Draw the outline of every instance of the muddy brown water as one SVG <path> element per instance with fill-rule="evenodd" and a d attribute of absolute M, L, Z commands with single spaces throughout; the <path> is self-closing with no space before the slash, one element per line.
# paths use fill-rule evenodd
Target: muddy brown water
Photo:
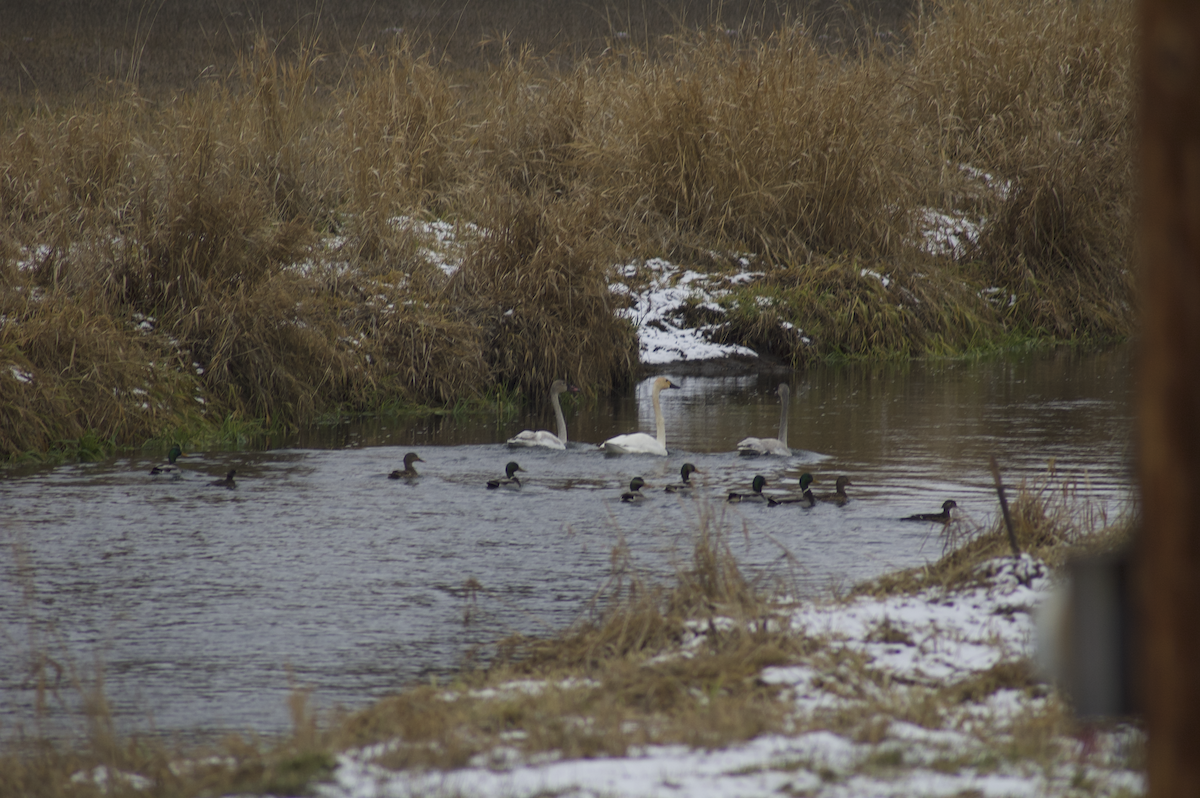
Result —
<path fill-rule="evenodd" d="M 38 676 L 48 679 L 41 730 L 79 730 L 79 686 L 102 685 L 122 729 L 194 734 L 244 730 L 273 733 L 290 727 L 286 699 L 293 687 L 310 688 L 317 709 L 360 706 L 415 680 L 446 677 L 468 656 L 510 633 L 552 634 L 583 616 L 612 571 L 613 550 L 624 543 L 631 566 L 648 579 L 666 580 L 687 562 L 701 519 L 722 530 L 747 575 L 807 595 L 934 559 L 941 553 L 936 528 L 896 520 L 955 498 L 969 523 L 990 524 L 997 509 L 986 459 L 995 454 L 1010 484 L 1045 482 L 1052 459 L 1055 485 L 1071 485 L 1102 515 L 1123 512 L 1130 493 L 1131 350 L 1126 347 L 1100 352 L 1059 351 L 992 360 L 819 367 L 793 375 L 788 459 L 739 457 L 733 448 L 745 435 L 775 436 L 778 424 L 777 374 L 680 376 L 681 390 L 663 393 L 670 457 L 606 457 L 591 445 L 621 431 L 653 430 L 648 383 L 593 406 L 567 406 L 572 445 L 566 452 L 507 449 L 505 439 L 526 426 L 551 427 L 550 413 L 516 421 L 446 418 L 403 425 L 361 422 L 314 428 L 270 450 L 189 452 L 181 479 L 149 476 L 158 454 L 0 474 L 0 736 L 38 730 Z M 746 490 L 755 473 L 767 477 L 766 493 L 788 494 L 804 470 L 816 475 L 816 492 L 831 491 L 837 475 L 851 476 L 850 504 L 802 509 L 723 502 L 728 490 Z M 686 499 L 664 493 L 685 461 L 697 465 L 699 490 Z M 521 491 L 486 489 L 510 459 L 526 469 Z M 409 449 L 421 453 L 418 480 L 387 480 Z M 647 499 L 638 506 L 618 500 L 633 475 L 645 478 Z M 207 484 L 232 467 L 239 473 L 233 491 Z"/>

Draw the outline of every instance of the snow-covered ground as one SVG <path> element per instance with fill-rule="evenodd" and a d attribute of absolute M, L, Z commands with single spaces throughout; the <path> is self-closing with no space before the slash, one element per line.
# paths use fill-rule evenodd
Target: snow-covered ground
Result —
<path fill-rule="evenodd" d="M 1052 689 L 1002 688 L 943 708 L 938 723 L 905 719 L 932 691 L 982 675 L 999 664 L 1017 662 L 1032 656 L 1033 610 L 1051 587 L 1046 565 L 1026 557 L 991 561 L 981 566 L 981 586 L 949 591 L 930 590 L 914 595 L 807 603 L 792 610 L 788 619 L 793 632 L 819 642 L 813 655 L 761 671 L 761 681 L 784 688 L 782 699 L 789 704 L 791 730 L 712 751 L 676 745 L 647 746 L 620 758 L 569 759 L 544 753 L 528 760 L 511 747 L 477 756 L 468 767 L 449 771 L 390 771 L 374 761 L 389 748 L 387 744 L 343 753 L 331 781 L 316 788 L 322 798 L 379 798 L 395 796 L 477 796 L 481 798 L 514 798 L 521 796 L 959 796 L 1141 795 L 1146 789 L 1144 774 L 1130 768 L 1142 743 L 1140 732 L 1125 726 L 1090 734 L 1083 740 L 1061 735 L 1047 739 L 1038 757 L 1021 757 L 1020 737 L 1059 700 Z M 829 730 L 837 714 L 857 713 L 872 720 L 874 735 L 850 735 Z M 702 643 L 707 623 L 696 625 L 694 639 L 677 656 Z M 581 681 L 562 689 L 600 689 L 597 684 Z M 846 651 L 858 655 L 859 669 L 844 664 Z M 537 688 L 522 682 L 507 686 L 513 692 Z M 504 701 L 503 687 L 493 698 Z"/>
<path fill-rule="evenodd" d="M 657 258 L 618 267 L 618 274 L 628 279 L 643 271 L 651 276 L 646 290 L 635 292 L 625 283 L 614 283 L 611 287 L 614 293 L 630 296 L 630 307 L 618 313 L 633 322 L 638 330 L 641 362 L 645 364 L 660 364 L 731 357 L 757 357 L 757 353 L 745 346 L 718 344 L 709 339 L 713 326 L 690 327 L 681 314 L 688 302 L 723 316 L 724 310 L 714 302 L 733 286 L 752 280 L 762 274 L 744 271 L 731 277 L 712 279 L 707 275 L 691 270 L 684 270 L 666 260 Z"/>

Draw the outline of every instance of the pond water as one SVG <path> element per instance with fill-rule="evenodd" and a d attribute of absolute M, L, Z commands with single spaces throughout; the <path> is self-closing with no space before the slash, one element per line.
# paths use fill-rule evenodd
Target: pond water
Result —
<path fill-rule="evenodd" d="M 247 730 L 270 733 L 290 728 L 287 697 L 294 687 L 310 688 L 317 709 L 360 706 L 415 680 L 448 674 L 467 657 L 511 633 L 550 635 L 582 617 L 613 572 L 614 550 L 626 551 L 628 568 L 659 582 L 686 565 L 701 521 L 723 532 L 746 574 L 806 595 L 938 558 L 939 528 L 896 520 L 955 498 L 968 525 L 989 525 L 998 511 L 987 460 L 995 454 L 1009 484 L 1070 484 L 1111 517 L 1124 510 L 1130 492 L 1131 349 L 1097 352 L 1058 351 L 996 360 L 828 366 L 791 374 L 675 378 L 682 388 L 662 394 L 670 457 L 606 456 L 591 445 L 619 432 L 654 429 L 648 382 L 596 404 L 565 403 L 572 444 L 566 451 L 508 450 L 503 441 L 523 428 L 552 428 L 550 411 L 515 421 L 446 417 L 407 424 L 353 423 L 312 429 L 276 449 L 187 453 L 181 479 L 148 475 L 162 453 L 41 469 L 9 470 L 0 480 L 0 737 L 37 729 L 38 674 L 50 678 L 43 724 L 60 729 L 78 728 L 79 688 L 100 681 L 122 729 L 194 734 Z M 767 477 L 767 493 L 787 495 L 805 470 L 816 476 L 815 492 L 831 491 L 837 475 L 851 476 L 850 503 L 812 508 L 725 503 L 729 490 L 747 490 L 754 475 Z M 741 437 L 777 435 L 781 378 L 793 385 L 789 417 L 792 458 L 740 457 L 733 451 Z M 683 498 L 663 492 L 684 461 L 696 464 L 698 490 Z M 521 491 L 486 489 L 511 459 L 525 468 Z M 421 454 L 417 480 L 387 480 L 409 450 Z M 627 505 L 618 498 L 635 475 L 647 481 L 645 502 Z M 231 467 L 237 470 L 236 489 L 208 484 Z"/>

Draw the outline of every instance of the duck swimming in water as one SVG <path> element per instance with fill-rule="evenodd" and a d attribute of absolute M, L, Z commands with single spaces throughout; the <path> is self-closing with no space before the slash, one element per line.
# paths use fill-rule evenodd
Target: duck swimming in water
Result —
<path fill-rule="evenodd" d="M 845 486 L 853 484 L 849 478 L 843 475 L 838 477 L 836 481 L 835 492 L 818 497 L 820 501 L 834 503 L 840 506 L 844 505 L 850 500 L 845 491 Z"/>
<path fill-rule="evenodd" d="M 737 450 L 744 455 L 772 455 L 788 457 L 792 454 L 787 444 L 788 426 L 788 415 L 790 396 L 790 386 L 786 383 L 781 383 L 776 390 L 781 402 L 781 414 L 778 438 L 762 438 L 750 437 L 746 438 L 737 444 Z"/>
<path fill-rule="evenodd" d="M 514 475 L 518 471 L 525 471 L 514 460 L 506 464 L 506 477 L 487 481 L 487 489 L 496 489 L 502 487 L 520 488 L 521 484 L 520 479 Z"/>
<path fill-rule="evenodd" d="M 950 522 L 952 510 L 956 508 L 958 504 L 953 500 L 947 500 L 942 504 L 942 513 L 927 513 L 915 514 L 899 520 L 913 521 L 936 522 L 946 524 Z"/>
<path fill-rule="evenodd" d="M 640 477 L 634 477 L 631 481 L 629 487 L 629 491 L 622 493 L 621 498 L 622 502 L 638 502 L 644 500 L 645 496 L 640 492 L 641 488 L 645 486 L 644 478 Z"/>
<path fill-rule="evenodd" d="M 542 447 L 561 450 L 566 448 L 567 438 L 567 427 L 559 399 L 559 395 L 564 392 L 578 393 L 580 388 L 568 384 L 563 380 L 559 379 L 554 381 L 550 389 L 550 401 L 556 416 L 558 435 L 545 430 L 524 430 L 508 440 L 507 445 L 511 447 Z"/>
<path fill-rule="evenodd" d="M 235 488 L 236 486 L 234 478 L 236 471 L 232 469 L 227 472 L 225 479 L 216 479 L 208 484 L 211 484 L 209 485 L 230 488 Z"/>
<path fill-rule="evenodd" d="M 652 390 L 652 403 L 654 411 L 656 428 L 656 437 L 641 432 L 619 435 L 605 441 L 599 447 L 607 454 L 650 454 L 667 457 L 665 423 L 660 404 L 660 392 L 666 389 L 679 389 L 680 386 L 673 384 L 668 378 L 660 376 L 655 380 Z"/>
<path fill-rule="evenodd" d="M 186 456 L 179 444 L 174 444 L 168 452 L 168 462 L 154 466 L 149 473 L 153 475 L 166 474 L 170 474 L 178 476 L 182 475 L 182 470 L 176 463 L 176 458 Z"/>
<path fill-rule="evenodd" d="M 388 474 L 388 479 L 394 479 L 409 478 L 419 476 L 419 475 L 412 463 L 417 462 L 424 462 L 416 452 L 409 452 L 403 457 L 404 470 L 397 469 Z"/>
<path fill-rule="evenodd" d="M 689 478 L 692 473 L 697 472 L 696 467 L 690 463 L 684 463 L 680 468 L 681 482 L 670 484 L 665 487 L 665 492 L 674 493 L 689 493 L 694 486 L 690 483 Z"/>
<path fill-rule="evenodd" d="M 746 501 L 761 501 L 767 498 L 761 492 L 767 481 L 762 475 L 757 475 L 753 478 L 752 485 L 752 493 L 745 494 L 734 492 L 730 492 L 727 499 L 728 503 L 736 503 Z"/>
<path fill-rule="evenodd" d="M 773 498 L 768 498 L 768 506 L 776 506 L 782 504 L 799 504 L 807 508 L 815 506 L 816 500 L 809 486 L 815 481 L 810 473 L 806 472 L 799 477 L 799 485 L 801 489 L 801 495 L 796 497 L 790 497 L 777 499 Z"/>

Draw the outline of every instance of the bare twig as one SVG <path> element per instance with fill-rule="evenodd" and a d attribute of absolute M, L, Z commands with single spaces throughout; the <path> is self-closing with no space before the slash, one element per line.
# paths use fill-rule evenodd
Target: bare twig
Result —
<path fill-rule="evenodd" d="M 1014 557 L 1019 557 L 1021 553 L 1016 537 L 998 465 L 995 457 L 993 454 L 990 458 L 990 467 L 994 480 L 1009 540 Z"/>

